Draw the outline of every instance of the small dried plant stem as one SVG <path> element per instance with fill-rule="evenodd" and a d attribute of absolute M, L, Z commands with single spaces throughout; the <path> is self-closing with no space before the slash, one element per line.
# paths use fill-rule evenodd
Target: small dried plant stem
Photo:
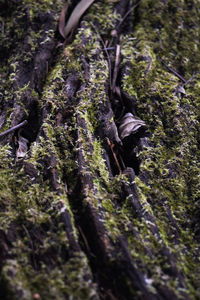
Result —
<path fill-rule="evenodd" d="M 109 77 L 110 89 L 112 85 L 112 76 L 111 71 L 112 73 L 111 66 L 111 62 L 110 57 L 108 52 L 104 41 L 100 34 L 95 26 L 91 21 L 90 23 L 91 25 L 97 34 L 98 35 L 103 47 L 104 52 L 105 51 L 107 57 L 108 63 L 109 73 Z"/>
<path fill-rule="evenodd" d="M 116 49 L 115 64 L 113 74 L 112 84 L 111 88 L 113 92 L 115 92 L 116 86 L 116 82 L 118 73 L 118 69 L 120 60 L 120 50 L 121 46 L 118 44 L 117 43 Z"/>
<path fill-rule="evenodd" d="M 110 141 L 108 137 L 106 137 L 106 139 L 108 146 L 109 146 L 113 156 L 115 162 L 120 174 L 122 174 L 122 171 L 118 160 L 113 148 L 114 146 L 115 145 L 111 142 Z"/>
<path fill-rule="evenodd" d="M 8 134 L 13 131 L 15 131 L 15 130 L 20 128 L 26 125 L 28 122 L 29 121 L 25 120 L 24 121 L 13 127 L 1 133 L 0 132 L 0 137 L 1 137 Z"/>
<path fill-rule="evenodd" d="M 161 61 L 166 68 L 181 80 L 185 83 L 186 83 L 186 79 L 182 76 L 174 69 L 166 64 L 165 61 L 161 60 Z"/>
<path fill-rule="evenodd" d="M 122 24 L 131 12 L 139 5 L 142 0 L 139 1 L 128 10 L 121 21 L 119 23 L 117 27 L 117 31 L 119 29 Z"/>

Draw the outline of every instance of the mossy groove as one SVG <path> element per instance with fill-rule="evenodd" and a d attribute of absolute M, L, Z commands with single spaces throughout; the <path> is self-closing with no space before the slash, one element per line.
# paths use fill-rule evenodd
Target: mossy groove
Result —
<path fill-rule="evenodd" d="M 71 44 L 61 48 L 62 41 L 57 32 L 57 23 L 64 1 L 12 1 L 7 5 L 4 0 L 0 6 L 5 8 L 0 19 L 5 28 L 2 32 L 1 89 L 1 111 L 0 122 L 2 131 L 28 118 L 29 127 L 3 138 L 0 147 L 0 243 L 1 247 L 0 272 L 0 296 L 7 299 L 43 299 L 199 299 L 199 276 L 199 189 L 200 150 L 199 145 L 199 72 L 200 52 L 199 29 L 200 5 L 198 0 L 177 0 L 161 1 L 143 0 L 125 19 L 121 28 L 117 27 L 124 14 L 137 1 L 98 1 L 93 4 L 83 18 Z M 124 148 L 119 142 L 117 127 L 120 121 L 118 117 L 125 112 L 136 113 L 148 126 L 149 136 L 140 143 L 135 153 L 139 167 L 138 176 L 134 175 L 134 170 L 127 165 L 121 173 L 115 164 L 110 147 L 115 151 L 118 160 Z M 121 94 L 112 91 L 109 83 L 112 73 L 101 39 L 112 48 L 109 52 L 112 70 L 114 65 L 116 44 L 120 42 L 121 48 L 119 73 L 116 81 Z M 16 160 L 17 137 L 21 134 L 29 139 L 29 150 L 23 159 Z M 192 79 L 185 85 L 166 65 L 172 67 L 187 80 Z M 111 35 L 111 31 L 116 28 L 118 36 Z M 111 146 L 106 142 L 108 137 Z"/>

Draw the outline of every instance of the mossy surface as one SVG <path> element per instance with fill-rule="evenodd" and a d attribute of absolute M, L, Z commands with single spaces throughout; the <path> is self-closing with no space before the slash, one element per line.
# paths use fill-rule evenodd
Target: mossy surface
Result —
<path fill-rule="evenodd" d="M 199 146 L 199 65 L 200 61 L 199 28 L 200 6 L 198 1 L 161 1 L 143 0 L 127 19 L 134 31 L 121 34 L 120 88 L 132 99 L 136 99 L 138 116 L 147 124 L 149 132 L 148 143 L 137 155 L 141 162 L 139 174 L 134 181 L 124 174 L 112 175 L 107 152 L 111 151 L 106 143 L 107 133 L 98 134 L 103 127 L 102 115 L 107 115 L 109 96 L 110 66 L 101 41 L 112 40 L 110 33 L 122 19 L 116 8 L 119 1 L 98 1 L 93 4 L 81 22 L 73 41 L 62 50 L 55 50 L 57 23 L 63 1 L 49 1 L 24 1 L 16 7 L 11 16 L 1 16 L 5 26 L 3 50 L 12 49 L 11 54 L 1 62 L 3 93 L 3 114 L 0 120 L 2 132 L 24 118 L 29 118 L 31 102 L 37 101 L 39 112 L 37 116 L 38 127 L 37 138 L 30 142 L 29 150 L 23 159 L 15 160 L 16 146 L 12 137 L 0 149 L 0 214 L 2 238 L 2 257 L 0 284 L 4 287 L 3 296 L 8 294 L 11 299 L 32 299 L 38 295 L 42 299 L 99 299 L 102 295 L 101 289 L 109 268 L 124 271 L 111 280 L 115 296 L 122 280 L 122 291 L 127 289 L 135 299 L 142 299 L 143 293 L 133 283 L 125 264 L 125 249 L 129 254 L 130 266 L 139 273 L 146 295 L 162 294 L 164 287 L 178 299 L 198 299 L 200 294 L 199 285 L 199 223 Z M 172 67 L 187 80 L 192 79 L 184 86 L 185 92 L 178 88 L 184 84 L 166 65 Z M 41 74 L 32 76 L 31 69 L 36 66 L 42 68 Z M 37 54 L 42 47 L 50 50 L 45 58 Z M 95 229 L 83 230 L 79 228 L 88 221 Z M 142 208 L 139 214 L 132 204 L 137 200 Z M 106 287 L 103 293 L 112 300 L 110 289 Z M 24 25 L 29 20 L 28 34 Z M 37 29 L 38 18 L 43 25 Z M 138 196 L 133 195 L 136 184 Z M 12 32 L 13 42 L 8 38 Z M 12 18 L 17 18 L 14 27 Z M 111 65 L 115 64 L 112 54 Z M 97 247 L 105 249 L 105 253 Z M 27 69 L 27 74 L 22 73 Z"/>
<path fill-rule="evenodd" d="M 162 2 L 142 1 L 137 13 L 138 22 L 133 34 L 134 40 L 130 40 L 128 37 L 124 38 L 122 49 L 124 60 L 130 63 L 128 71 L 123 80 L 123 88 L 132 96 L 137 98 L 138 115 L 149 125 L 151 133 L 149 140 L 149 147 L 143 150 L 139 156 L 142 162 L 140 168 L 140 174 L 136 181 L 140 198 L 144 201 L 143 205 L 153 213 L 162 239 L 178 261 L 178 267 L 184 275 L 187 287 L 184 288 L 190 297 L 197 298 L 200 292 L 198 288 L 199 282 L 199 250 L 198 223 L 196 219 L 192 217 L 198 214 L 199 208 L 199 142 L 199 78 L 198 70 L 199 60 L 199 38 L 197 38 L 199 29 L 198 25 L 199 13 L 197 9 L 199 5 L 196 1 L 174 1 Z M 178 77 L 171 72 L 162 64 L 162 60 L 175 69 L 187 80 L 196 75 L 185 87 L 185 94 L 179 95 L 175 93 L 176 87 L 182 84 Z M 154 282 L 162 280 L 162 274 L 155 278 L 158 268 L 157 260 L 158 254 L 151 270 L 153 274 Z M 180 297 L 179 292 L 178 282 L 168 280 L 168 284 Z M 155 239 L 146 236 L 148 245 L 151 249 Z M 144 228 L 148 228 L 148 224 L 143 224 Z M 158 249 L 159 241 L 154 245 Z M 148 229 L 143 232 L 147 235 Z"/>

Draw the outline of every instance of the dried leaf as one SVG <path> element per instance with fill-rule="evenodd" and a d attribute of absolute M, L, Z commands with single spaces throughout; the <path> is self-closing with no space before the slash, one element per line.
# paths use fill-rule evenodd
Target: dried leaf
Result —
<path fill-rule="evenodd" d="M 179 97 L 181 99 L 183 95 L 187 95 L 186 94 L 185 88 L 181 85 L 180 84 L 176 86 L 175 89 L 175 95 Z"/>
<path fill-rule="evenodd" d="M 29 141 L 25 138 L 21 136 L 19 136 L 18 142 L 18 146 L 19 144 L 16 154 L 16 158 L 18 158 L 16 159 L 21 158 L 25 156 L 27 151 L 28 151 L 28 145 Z"/>
<path fill-rule="evenodd" d="M 145 122 L 140 119 L 132 114 L 133 113 L 126 113 L 122 119 L 120 123 L 119 130 L 119 135 L 121 140 L 122 140 L 126 137 L 137 132 L 139 128 L 143 127 L 147 127 L 146 126 Z"/>
<path fill-rule="evenodd" d="M 68 0 L 64 6 L 61 12 L 60 18 L 59 21 L 59 32 L 63 37 L 64 39 L 65 37 L 64 29 L 65 27 L 65 21 L 66 15 L 70 2 L 69 0 Z"/>
<path fill-rule="evenodd" d="M 64 37 L 66 38 L 69 33 L 74 29 L 76 28 L 79 21 L 79 20 L 84 13 L 94 1 L 95 0 L 81 0 L 77 5 L 73 11 L 64 29 Z"/>
<path fill-rule="evenodd" d="M 177 90 L 177 92 L 178 92 L 185 95 L 186 94 L 185 90 L 183 86 L 179 86 Z"/>

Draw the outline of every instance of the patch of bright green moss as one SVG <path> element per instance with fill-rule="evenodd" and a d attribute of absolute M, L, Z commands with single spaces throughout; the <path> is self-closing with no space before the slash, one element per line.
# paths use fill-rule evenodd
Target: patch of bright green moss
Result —
<path fill-rule="evenodd" d="M 137 16 L 139 20 L 131 37 L 125 37 L 122 41 L 122 53 L 124 57 L 124 64 L 129 63 L 123 78 L 123 88 L 131 96 L 137 97 L 137 113 L 147 124 L 152 134 L 149 140 L 150 146 L 140 153 L 141 164 L 140 169 L 140 178 L 136 179 L 140 201 L 149 213 L 153 214 L 162 239 L 179 262 L 179 267 L 183 272 L 187 288 L 184 291 L 194 298 L 198 295 L 199 290 L 195 291 L 193 287 L 198 285 L 198 275 L 194 276 L 191 270 L 198 269 L 196 265 L 197 261 L 198 244 L 195 240 L 192 225 L 191 217 L 198 208 L 196 202 L 199 186 L 199 178 L 198 174 L 199 166 L 198 160 L 199 154 L 198 146 L 199 141 L 198 132 L 199 123 L 198 110 L 198 83 L 199 77 L 186 87 L 186 94 L 182 95 L 182 99 L 175 93 L 175 89 L 181 81 L 160 62 L 163 58 L 167 64 L 175 69 L 188 79 L 197 71 L 199 64 L 199 38 L 197 37 L 199 29 L 198 23 L 199 13 L 195 8 L 199 4 L 195 1 L 188 2 L 184 1 L 153 2 L 149 0 L 141 2 L 138 9 Z M 142 241 L 154 250 L 159 244 L 159 238 L 155 239 L 150 236 L 148 225 L 143 222 L 144 230 L 140 234 Z M 160 275 L 160 280 L 157 276 L 156 281 L 167 285 L 181 297 L 178 283 L 170 280 L 166 283 L 164 274 Z M 160 265 L 159 256 L 153 259 L 155 267 L 151 269 L 155 281 L 156 268 Z M 138 255 L 147 262 L 147 256 Z M 168 207 L 172 214 L 170 217 Z"/>

